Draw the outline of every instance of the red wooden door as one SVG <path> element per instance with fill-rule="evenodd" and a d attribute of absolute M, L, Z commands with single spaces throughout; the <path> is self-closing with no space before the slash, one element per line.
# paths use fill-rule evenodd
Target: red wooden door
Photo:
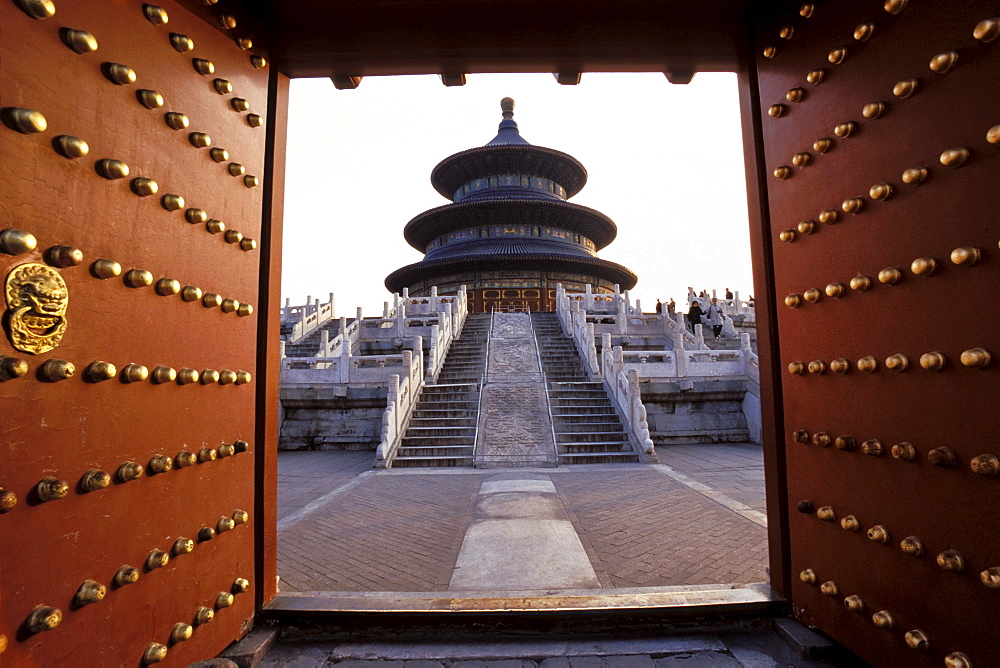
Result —
<path fill-rule="evenodd" d="M 13 665 L 132 665 L 159 660 L 178 666 L 214 655 L 245 632 L 256 607 L 255 418 L 260 252 L 268 97 L 268 68 L 248 47 L 239 19 L 205 7 L 201 17 L 172 1 L 157 3 L 11 0 L 0 4 L 0 212 L 0 274 L 5 282 L 4 336 L 0 342 L 0 489 L 0 645 L 7 643 L 0 660 Z"/>
<path fill-rule="evenodd" d="M 1000 188 L 1000 100 L 995 86 L 1000 65 L 997 2 L 850 1 L 846 2 L 780 2 L 758 15 L 755 40 L 766 185 L 762 191 L 773 270 L 783 427 L 777 438 L 786 458 L 790 599 L 799 620 L 822 629 L 873 663 L 894 665 L 991 664 L 995 659 L 995 621 L 1000 592 L 1000 536 L 995 527 L 999 491 L 996 399 L 1000 396 L 1000 310 L 995 296 L 1000 288 Z"/>

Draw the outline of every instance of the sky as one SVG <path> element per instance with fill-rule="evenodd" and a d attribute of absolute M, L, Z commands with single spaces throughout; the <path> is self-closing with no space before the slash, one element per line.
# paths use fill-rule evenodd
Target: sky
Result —
<path fill-rule="evenodd" d="M 699 73 L 689 85 L 672 85 L 660 73 L 586 73 L 578 86 L 562 86 L 549 74 L 472 74 L 464 87 L 444 87 L 437 76 L 367 77 L 356 90 L 336 90 L 329 79 L 296 79 L 291 82 L 286 172 L 282 293 L 293 305 L 334 292 L 337 315 L 352 316 L 359 305 L 365 315 L 377 315 L 392 297 L 382 284 L 386 274 L 423 257 L 402 238 L 404 224 L 423 211 L 448 203 L 429 184 L 432 167 L 451 154 L 485 144 L 495 136 L 501 118 L 500 99 L 508 95 L 516 100 L 514 119 L 526 141 L 570 154 L 582 162 L 589 174 L 587 185 L 570 201 L 599 210 L 616 222 L 619 236 L 598 255 L 631 268 L 639 277 L 631 296 L 651 312 L 657 299 L 682 301 L 688 287 L 738 291 L 744 300 L 752 291 L 747 207 L 736 76 L 730 73 Z"/>

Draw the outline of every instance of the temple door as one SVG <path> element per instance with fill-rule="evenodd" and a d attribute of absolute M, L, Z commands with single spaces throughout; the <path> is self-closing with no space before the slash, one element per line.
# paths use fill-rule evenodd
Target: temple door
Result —
<path fill-rule="evenodd" d="M 818 627 L 872 663 L 896 665 L 988 665 L 996 661 L 996 611 L 1000 603 L 1000 542 L 996 525 L 1000 489 L 997 397 L 1000 389 L 1000 251 L 1000 187 L 1000 97 L 995 93 L 1000 49 L 997 3 L 854 0 L 841 2 L 778 2 L 758 16 L 754 44 L 759 105 L 753 118 L 763 151 L 753 159 L 760 165 L 762 226 L 758 271 L 772 285 L 771 357 L 778 400 L 771 409 L 780 431 L 773 436 L 787 476 L 783 505 L 788 554 L 787 582 L 779 582 L 800 621 Z"/>
<path fill-rule="evenodd" d="M 269 117 L 269 69 L 249 43 L 241 18 L 198 4 L 48 0 L 10 0 L 0 4 L 0 212 L 0 277 L 4 282 L 4 332 L 0 345 L 0 635 L 0 661 L 10 665 L 184 665 L 216 654 L 247 631 L 258 603 L 266 594 L 257 544 L 265 534 L 258 521 L 262 423 L 254 417 L 263 382 L 257 340 L 268 295 L 259 275 L 269 269 L 262 218 L 271 176 L 265 162 Z"/>

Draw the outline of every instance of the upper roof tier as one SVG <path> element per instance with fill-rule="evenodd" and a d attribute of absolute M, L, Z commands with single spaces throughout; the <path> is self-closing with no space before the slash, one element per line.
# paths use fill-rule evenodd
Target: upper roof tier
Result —
<path fill-rule="evenodd" d="M 583 188 L 587 180 L 587 172 L 581 163 L 572 156 L 557 150 L 532 145 L 521 136 L 513 116 L 514 101 L 508 97 L 501 101 L 503 119 L 499 126 L 497 136 L 485 145 L 454 154 L 443 160 L 432 170 L 431 181 L 434 188 L 444 197 L 453 200 L 457 189 L 467 183 L 476 179 L 505 174 L 526 174 L 550 179 L 563 187 L 570 198 Z"/>

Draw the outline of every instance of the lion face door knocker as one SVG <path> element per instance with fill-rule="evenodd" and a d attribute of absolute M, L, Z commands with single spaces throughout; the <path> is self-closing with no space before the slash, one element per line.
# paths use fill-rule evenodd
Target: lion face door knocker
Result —
<path fill-rule="evenodd" d="M 66 284 L 60 274 L 46 265 L 35 263 L 27 263 L 15 267 L 7 276 L 5 284 L 8 334 L 14 348 L 30 354 L 41 354 L 56 348 L 61 342 L 67 326 L 66 314 L 68 303 L 68 292 Z"/>

